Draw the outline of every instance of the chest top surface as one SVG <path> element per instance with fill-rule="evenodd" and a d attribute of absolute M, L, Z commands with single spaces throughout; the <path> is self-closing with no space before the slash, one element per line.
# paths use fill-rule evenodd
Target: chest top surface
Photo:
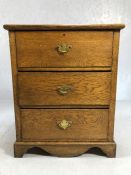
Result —
<path fill-rule="evenodd" d="M 15 31 L 16 29 L 16 31 L 23 30 L 23 31 L 28 30 L 119 30 L 125 27 L 125 25 L 123 24 L 100 24 L 84 25 L 53 25 L 55 24 L 51 25 L 52 24 L 48 25 L 44 24 L 45 25 L 40 24 L 42 25 L 22 25 L 16 24 L 18 25 L 14 24 L 6 24 L 5 23 L 4 28 L 11 31 Z"/>

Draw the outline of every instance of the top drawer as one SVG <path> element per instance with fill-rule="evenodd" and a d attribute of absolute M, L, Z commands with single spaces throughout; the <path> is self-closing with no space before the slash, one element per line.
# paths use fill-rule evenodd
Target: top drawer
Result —
<path fill-rule="evenodd" d="M 83 67 L 108 66 L 112 66 L 112 48 L 113 32 L 109 31 L 21 31 L 16 33 L 16 39 L 17 55 L 17 59 L 18 67 L 30 67 L 35 68 L 39 67 L 52 68 L 64 68 Z"/>

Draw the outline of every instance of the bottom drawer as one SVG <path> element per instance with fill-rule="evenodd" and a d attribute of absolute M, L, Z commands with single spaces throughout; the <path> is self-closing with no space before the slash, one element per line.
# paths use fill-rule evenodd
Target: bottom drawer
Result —
<path fill-rule="evenodd" d="M 108 126 L 108 109 L 22 109 L 21 111 L 22 133 L 22 137 L 23 141 L 42 141 L 46 140 L 51 141 L 49 140 L 58 141 L 90 141 L 107 140 Z"/>

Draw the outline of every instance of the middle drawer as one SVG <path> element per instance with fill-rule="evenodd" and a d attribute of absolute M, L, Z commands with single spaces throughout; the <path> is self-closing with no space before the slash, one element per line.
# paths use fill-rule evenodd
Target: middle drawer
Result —
<path fill-rule="evenodd" d="M 110 100 L 111 80 L 111 73 L 109 72 L 19 72 L 18 75 L 18 83 L 19 105 L 22 106 L 29 106 L 60 105 L 109 105 Z"/>

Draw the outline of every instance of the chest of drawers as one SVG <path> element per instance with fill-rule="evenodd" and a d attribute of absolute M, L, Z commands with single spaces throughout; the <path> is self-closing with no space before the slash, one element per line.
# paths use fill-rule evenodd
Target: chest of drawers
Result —
<path fill-rule="evenodd" d="M 59 156 L 76 156 L 85 152 L 94 147 L 98 147 L 110 157 L 114 157 L 115 153 L 116 145 L 113 139 L 114 121 L 115 106 L 116 86 L 119 38 L 120 29 L 124 28 L 124 25 L 120 24 L 112 25 L 87 25 L 76 26 L 37 25 L 4 25 L 5 29 L 9 30 L 13 83 L 16 126 L 16 140 L 14 147 L 15 157 L 21 157 L 29 149 L 33 147 L 38 147 L 46 151 L 51 154 Z"/>

